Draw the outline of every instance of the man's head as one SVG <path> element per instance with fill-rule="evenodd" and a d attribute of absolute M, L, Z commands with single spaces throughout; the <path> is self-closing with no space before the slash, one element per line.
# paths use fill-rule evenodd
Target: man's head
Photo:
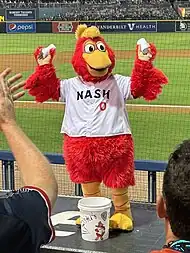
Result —
<path fill-rule="evenodd" d="M 164 218 L 168 220 L 172 231 L 175 237 L 181 238 L 183 239 L 190 240 L 190 140 L 186 140 L 176 148 L 176 149 L 170 156 L 168 163 L 167 168 L 164 174 L 163 183 L 163 197 L 158 198 L 157 207 L 157 211 L 160 218 Z"/>

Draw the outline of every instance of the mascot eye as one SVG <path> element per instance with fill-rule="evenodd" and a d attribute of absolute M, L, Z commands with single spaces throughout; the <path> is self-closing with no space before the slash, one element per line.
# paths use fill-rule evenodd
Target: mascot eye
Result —
<path fill-rule="evenodd" d="M 105 46 L 102 42 L 98 42 L 97 45 L 98 50 L 104 52 L 106 51 L 106 47 Z"/>
<path fill-rule="evenodd" d="M 95 46 L 92 44 L 88 44 L 84 46 L 86 47 L 84 48 L 86 53 L 91 53 L 95 50 Z"/>

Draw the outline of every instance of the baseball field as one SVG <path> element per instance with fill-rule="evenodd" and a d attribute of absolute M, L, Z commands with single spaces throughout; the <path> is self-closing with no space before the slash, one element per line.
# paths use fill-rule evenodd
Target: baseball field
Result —
<path fill-rule="evenodd" d="M 136 159 L 166 160 L 176 144 L 180 142 L 184 139 L 190 137 L 190 99 L 190 33 L 125 33 L 121 34 L 104 34 L 104 37 L 110 46 L 115 50 L 117 61 L 114 72 L 125 75 L 130 75 L 132 68 L 134 59 L 136 43 L 138 39 L 143 37 L 156 45 L 158 52 L 155 62 L 155 66 L 162 69 L 169 78 L 169 84 L 164 88 L 163 92 L 158 99 L 152 102 L 146 102 L 140 99 L 136 101 L 127 102 L 132 131 L 134 136 L 135 144 Z M 61 79 L 72 77 L 75 75 L 70 62 L 75 43 L 75 39 L 74 34 L 0 34 L 1 45 L 0 50 L 1 59 L 0 64 L 0 71 L 7 67 L 11 67 L 14 73 L 21 72 L 26 79 L 33 71 L 36 64 L 32 55 L 35 48 L 40 45 L 46 46 L 52 43 L 56 45 L 57 49 L 57 54 L 55 60 L 55 65 L 57 69 L 57 74 Z M 60 133 L 60 129 L 64 113 L 64 104 L 56 103 L 37 104 L 32 102 L 33 98 L 26 94 L 22 102 L 16 103 L 16 111 L 18 120 L 20 124 L 40 149 L 45 152 L 62 153 L 62 136 Z M 9 148 L 1 135 L 0 139 L 1 145 L 1 149 L 6 150 Z"/>

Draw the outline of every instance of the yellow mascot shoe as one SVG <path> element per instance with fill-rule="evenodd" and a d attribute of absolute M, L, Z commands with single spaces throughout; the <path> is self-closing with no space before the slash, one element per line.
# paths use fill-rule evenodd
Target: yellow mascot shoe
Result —
<path fill-rule="evenodd" d="M 76 222 L 76 225 L 81 226 L 81 224 L 80 217 L 76 220 L 75 224 Z"/>
<path fill-rule="evenodd" d="M 109 223 L 110 229 L 117 229 L 126 231 L 131 232 L 133 229 L 133 222 L 131 218 L 130 218 L 125 214 L 119 213 L 114 214 L 110 219 L 110 222 Z"/>

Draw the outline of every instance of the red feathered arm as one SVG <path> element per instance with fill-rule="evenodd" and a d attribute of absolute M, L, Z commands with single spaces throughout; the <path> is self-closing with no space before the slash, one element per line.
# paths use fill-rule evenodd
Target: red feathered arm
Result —
<path fill-rule="evenodd" d="M 137 46 L 136 53 L 136 57 L 134 67 L 132 71 L 131 80 L 131 92 L 134 98 L 137 98 L 142 97 L 146 100 L 150 101 L 156 99 L 158 95 L 162 92 L 163 85 L 165 85 L 169 82 L 167 78 L 162 71 L 158 69 L 153 66 L 153 60 L 155 59 L 156 55 L 156 47 L 152 44 L 150 44 L 150 54 L 153 56 L 147 61 L 140 59 L 139 54 L 139 46 Z"/>
<path fill-rule="evenodd" d="M 53 56 L 55 55 L 55 50 L 50 49 L 50 53 L 49 58 L 41 59 L 41 64 L 43 64 L 44 65 L 39 65 L 40 60 L 39 62 L 38 56 L 39 57 L 41 53 L 42 47 L 38 47 L 34 53 L 35 58 L 38 64 L 36 68 L 34 73 L 28 78 L 24 87 L 24 88 L 28 90 L 28 92 L 30 95 L 35 97 L 36 102 L 44 102 L 50 99 L 58 101 L 60 96 L 60 81 L 56 76 L 56 72 L 54 67 L 52 63 Z"/>

